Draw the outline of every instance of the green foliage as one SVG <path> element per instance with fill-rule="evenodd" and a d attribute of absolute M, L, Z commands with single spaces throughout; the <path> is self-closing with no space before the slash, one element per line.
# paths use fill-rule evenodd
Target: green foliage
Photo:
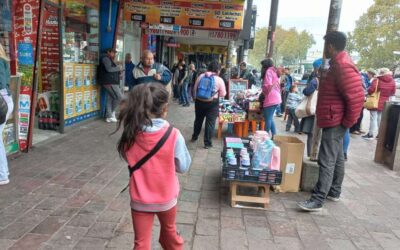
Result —
<path fill-rule="evenodd" d="M 380 67 L 394 68 L 396 64 L 396 55 L 393 54 L 393 51 L 400 51 L 400 0 L 375 0 L 375 2 L 364 15 L 362 15 L 356 23 L 356 27 L 353 33 L 350 34 L 348 50 L 354 52 L 358 52 L 360 55 L 359 67 L 363 68 L 382 68 Z"/>
<path fill-rule="evenodd" d="M 279 26 L 277 26 L 275 34 L 275 42 L 274 49 L 273 58 L 277 65 L 291 65 L 296 64 L 306 59 L 307 54 L 308 50 L 315 42 L 313 36 L 306 31 L 299 32 L 294 28 L 287 30 Z M 265 58 L 268 28 L 264 27 L 265 28 L 258 29 L 256 33 L 254 49 L 249 51 L 249 62 L 254 66 L 258 67 L 261 61 Z"/>

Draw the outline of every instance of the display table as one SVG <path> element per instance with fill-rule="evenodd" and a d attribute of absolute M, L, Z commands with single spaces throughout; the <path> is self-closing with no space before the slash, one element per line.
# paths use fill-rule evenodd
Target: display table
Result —
<path fill-rule="evenodd" d="M 230 190 L 231 206 L 234 207 L 240 207 L 249 208 L 264 209 L 268 208 L 269 202 L 269 191 L 270 185 L 266 184 L 248 182 L 238 181 L 231 181 L 230 184 Z M 239 187 L 248 187 L 257 188 L 258 190 L 259 195 L 257 196 L 243 195 L 239 195 L 237 191 L 238 186 Z M 242 202 L 260 204 L 261 206 L 262 207 L 249 206 L 245 206 L 238 204 L 238 202 Z"/>

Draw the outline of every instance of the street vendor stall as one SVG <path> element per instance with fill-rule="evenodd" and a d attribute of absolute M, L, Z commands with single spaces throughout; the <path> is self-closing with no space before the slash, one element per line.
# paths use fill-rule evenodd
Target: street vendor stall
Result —
<path fill-rule="evenodd" d="M 218 132 L 218 138 L 222 139 L 222 128 L 224 124 L 229 124 L 228 127 L 233 126 L 233 133 L 239 137 L 247 137 L 250 125 L 253 133 L 257 130 L 257 123 L 260 123 L 260 130 L 264 130 L 264 123 L 260 108 L 259 97 L 261 90 L 255 86 L 248 90 L 248 81 L 240 79 L 230 79 L 228 86 L 228 100 L 224 100 L 220 102 L 220 110 Z"/>
<path fill-rule="evenodd" d="M 282 180 L 282 173 L 280 170 L 280 148 L 276 146 L 265 131 L 257 131 L 252 139 L 229 137 L 224 138 L 224 148 L 221 154 L 222 164 L 222 178 L 230 183 L 231 207 L 241 207 L 245 206 L 243 203 L 255 205 L 263 209 L 267 208 L 269 204 L 269 189 L 270 185 L 279 185 Z M 248 187 L 255 188 L 256 192 L 252 195 L 238 193 L 238 187 Z"/>

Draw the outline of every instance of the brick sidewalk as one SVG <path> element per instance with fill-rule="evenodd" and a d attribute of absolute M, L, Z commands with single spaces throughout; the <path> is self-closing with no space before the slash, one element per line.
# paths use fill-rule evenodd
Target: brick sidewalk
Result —
<path fill-rule="evenodd" d="M 196 144 L 187 143 L 194 161 L 189 173 L 180 176 L 182 190 L 179 201 L 178 227 L 185 240 L 185 249 L 207 250 L 220 249 L 400 249 L 400 175 L 372 162 L 375 143 L 363 141 L 360 137 L 352 138 L 346 172 L 342 201 L 336 203 L 328 202 L 321 213 L 301 213 L 296 207 L 296 202 L 309 197 L 308 193 L 273 194 L 268 211 L 233 208 L 229 206 L 227 185 L 220 182 L 220 142 L 214 141 L 215 147 L 209 150 L 202 149 L 202 139 Z M 132 249 L 133 233 L 130 216 L 128 193 L 119 193 L 128 182 L 126 164 L 118 158 L 115 147 L 118 135 L 109 136 L 115 126 L 99 121 L 95 121 L 84 126 L 78 127 L 62 138 L 37 147 L 30 152 L 10 162 L 11 184 L 0 187 L 0 249 Z M 193 109 L 170 106 L 170 122 L 181 130 L 187 140 L 191 137 L 193 122 Z M 154 229 L 153 249 L 160 249 L 157 239 L 159 228 L 158 221 Z M 284 125 L 280 119 L 276 121 L 281 129 Z"/>

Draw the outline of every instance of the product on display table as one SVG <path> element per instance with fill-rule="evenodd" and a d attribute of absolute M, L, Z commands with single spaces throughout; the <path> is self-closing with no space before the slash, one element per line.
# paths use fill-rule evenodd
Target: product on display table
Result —
<path fill-rule="evenodd" d="M 225 138 L 224 145 L 224 150 L 222 153 L 222 174 L 223 178 L 230 180 L 245 181 L 277 185 L 281 183 L 282 175 L 280 168 L 280 150 L 264 131 L 257 131 L 257 132 L 252 140 L 236 138 Z"/>
<path fill-rule="evenodd" d="M 232 207 L 265 209 L 269 207 L 269 191 L 270 185 L 276 185 L 281 183 L 282 177 L 282 173 L 280 170 L 280 150 L 271 140 L 269 134 L 264 131 L 257 131 L 252 139 L 247 139 L 227 137 L 224 141 L 224 149 L 221 155 L 222 159 L 222 177 L 226 180 L 230 182 L 230 198 Z M 249 187 L 256 191 L 256 193 L 238 194 L 238 187 Z"/>
<path fill-rule="evenodd" d="M 234 102 L 228 101 L 229 100 L 224 100 L 220 102 L 219 115 L 219 122 L 222 123 L 227 123 L 244 122 L 246 119 L 246 112 L 238 105 Z"/>

